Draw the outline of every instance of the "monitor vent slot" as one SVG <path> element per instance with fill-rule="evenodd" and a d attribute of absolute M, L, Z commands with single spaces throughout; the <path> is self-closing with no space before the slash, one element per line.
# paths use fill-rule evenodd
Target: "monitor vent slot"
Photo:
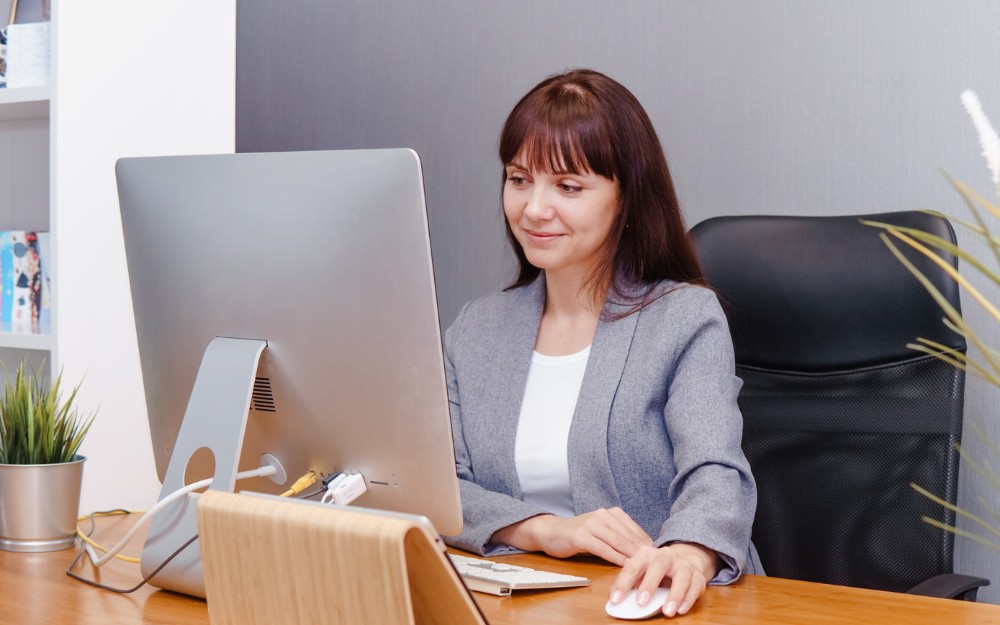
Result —
<path fill-rule="evenodd" d="M 251 400 L 250 410 L 269 412 L 276 412 L 275 404 L 270 379 L 265 377 L 256 377 L 254 383 Z"/>

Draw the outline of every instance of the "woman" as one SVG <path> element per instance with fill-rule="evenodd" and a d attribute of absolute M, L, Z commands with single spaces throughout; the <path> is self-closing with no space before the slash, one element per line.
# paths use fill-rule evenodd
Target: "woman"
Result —
<path fill-rule="evenodd" d="M 698 261 L 686 232 L 663 152 L 648 116 L 631 93 L 612 79 L 591 70 L 575 70 L 543 80 L 514 107 L 501 132 L 499 149 L 503 170 L 503 202 L 508 238 L 520 264 L 519 278 L 507 290 L 467 303 L 446 335 L 448 379 L 465 526 L 461 534 L 448 539 L 452 545 L 490 556 L 519 550 L 542 551 L 559 558 L 588 552 L 623 567 L 611 590 L 613 603 L 635 587 L 641 605 L 664 580 L 672 586 L 663 613 L 686 614 L 708 583 L 724 584 L 761 568 L 749 540 L 756 501 L 755 485 L 740 446 L 742 420 L 735 401 L 739 388 L 726 319 L 713 292 L 703 287 Z"/>

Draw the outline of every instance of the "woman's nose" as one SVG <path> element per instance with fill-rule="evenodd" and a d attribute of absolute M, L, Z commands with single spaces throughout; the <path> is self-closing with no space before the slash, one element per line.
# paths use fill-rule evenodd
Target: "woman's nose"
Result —
<path fill-rule="evenodd" d="M 551 219 L 554 213 L 544 189 L 535 188 L 527 199 L 524 212 L 527 217 L 532 220 L 546 220 Z"/>

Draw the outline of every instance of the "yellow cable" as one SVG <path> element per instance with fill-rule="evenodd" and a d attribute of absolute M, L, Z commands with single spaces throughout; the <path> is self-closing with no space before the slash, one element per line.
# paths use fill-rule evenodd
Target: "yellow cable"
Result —
<path fill-rule="evenodd" d="M 96 512 L 92 514 L 82 516 L 78 518 L 78 523 L 93 517 L 125 515 L 145 512 L 143 511 L 132 511 L 116 510 L 107 512 Z M 107 549 L 97 543 L 83 532 L 78 525 L 76 529 L 77 536 L 86 543 L 90 545 L 101 552 L 106 553 Z M 115 558 L 131 563 L 140 563 L 140 559 L 138 558 L 116 554 Z"/>
<path fill-rule="evenodd" d="M 313 471 L 309 471 L 298 479 L 287 492 L 282 493 L 281 497 L 290 497 L 298 494 L 316 482 L 318 475 Z M 109 516 L 141 513 L 144 511 L 111 511 L 107 512 L 100 512 L 82 516 L 78 518 L 78 523 L 92 517 Z M 80 539 L 103 553 L 107 553 L 107 549 L 96 542 L 88 536 L 77 526 L 76 532 Z M 116 553 L 115 558 L 131 563 L 140 563 L 141 559 Z"/>
<path fill-rule="evenodd" d="M 282 497 L 289 497 L 298 494 L 316 482 L 318 476 L 315 472 L 311 470 L 302 476 L 293 484 L 289 490 L 281 494 Z"/>

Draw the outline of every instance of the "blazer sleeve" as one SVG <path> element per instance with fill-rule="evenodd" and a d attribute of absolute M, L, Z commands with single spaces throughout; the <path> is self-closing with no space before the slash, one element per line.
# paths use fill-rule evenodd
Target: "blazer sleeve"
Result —
<path fill-rule="evenodd" d="M 698 288 L 700 314 L 688 315 L 688 340 L 681 345 L 668 387 L 668 399 L 664 408 L 664 419 L 673 450 L 676 475 L 669 485 L 670 512 L 655 543 L 661 545 L 682 541 L 699 543 L 717 552 L 725 564 L 711 583 L 723 584 L 735 581 L 747 567 L 751 556 L 750 537 L 756 506 L 756 486 L 741 446 L 743 422 L 736 400 L 743 382 L 736 376 L 732 342 L 726 318 L 714 294 Z"/>
<path fill-rule="evenodd" d="M 546 512 L 511 495 L 487 489 L 476 482 L 475 471 L 465 436 L 461 405 L 461 395 L 456 367 L 456 359 L 460 361 L 466 339 L 463 334 L 463 326 L 470 303 L 463 308 L 454 324 L 445 333 L 445 364 L 456 461 L 456 471 L 459 479 L 460 493 L 463 512 L 463 529 L 460 534 L 444 537 L 445 542 L 454 547 L 487 556 L 521 552 L 521 550 L 504 544 L 492 543 L 491 538 L 496 531 L 515 523 Z"/>

